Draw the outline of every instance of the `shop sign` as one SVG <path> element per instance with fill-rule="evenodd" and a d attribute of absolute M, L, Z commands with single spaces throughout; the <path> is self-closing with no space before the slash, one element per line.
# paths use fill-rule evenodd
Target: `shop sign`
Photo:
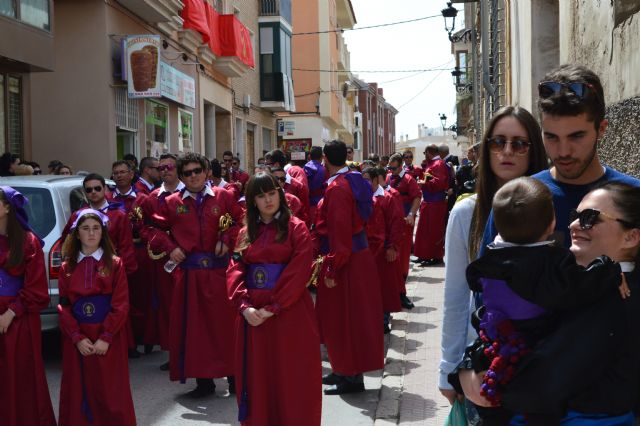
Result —
<path fill-rule="evenodd" d="M 195 101 L 196 97 L 195 86 L 195 80 L 191 77 L 161 61 L 161 95 L 176 102 L 195 109 Z"/>
<path fill-rule="evenodd" d="M 278 136 L 291 136 L 294 134 L 295 130 L 295 121 L 290 121 L 280 120 L 282 121 L 278 121 Z"/>
<path fill-rule="evenodd" d="M 137 98 L 160 97 L 161 93 L 160 86 L 160 64 L 159 55 L 161 43 L 161 37 L 157 35 L 135 35 L 126 37 L 125 49 L 124 53 L 127 71 L 126 76 L 128 80 L 128 94 L 129 98 Z"/>
<path fill-rule="evenodd" d="M 312 144 L 312 138 L 306 138 L 304 139 L 292 139 L 282 140 L 282 147 L 284 152 L 290 154 L 292 160 L 303 160 L 306 158 L 306 154 L 310 152 Z"/>

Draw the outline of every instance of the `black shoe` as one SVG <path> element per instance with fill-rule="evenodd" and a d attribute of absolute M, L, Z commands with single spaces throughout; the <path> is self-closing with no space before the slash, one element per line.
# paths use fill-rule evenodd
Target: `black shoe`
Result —
<path fill-rule="evenodd" d="M 421 267 L 425 267 L 439 265 L 443 263 L 442 259 L 431 259 L 421 262 L 419 266 Z"/>
<path fill-rule="evenodd" d="M 144 354 L 147 355 L 151 354 L 153 350 L 154 346 L 155 345 L 151 345 L 145 344 L 144 347 Z"/>
<path fill-rule="evenodd" d="M 391 328 L 390 328 L 389 324 L 384 324 L 384 326 L 383 333 L 385 334 L 389 334 L 391 332 Z"/>
<path fill-rule="evenodd" d="M 427 259 L 420 258 L 413 256 L 411 256 L 410 259 L 411 262 L 414 263 L 420 263 L 426 260 Z"/>
<path fill-rule="evenodd" d="M 170 365 L 169 362 L 163 363 L 165 364 L 160 365 L 159 369 L 162 371 L 168 371 L 170 369 Z"/>
<path fill-rule="evenodd" d="M 132 349 L 128 349 L 128 358 L 131 359 L 135 359 L 140 358 L 141 354 L 136 348 L 130 348 Z"/>
<path fill-rule="evenodd" d="M 333 373 L 329 373 L 331 374 L 325 375 L 322 378 L 322 384 L 325 385 L 335 385 L 342 382 L 343 378 L 340 376 Z"/>
<path fill-rule="evenodd" d="M 407 297 L 405 293 L 401 293 L 400 296 L 401 306 L 405 309 L 413 309 L 415 306 L 411 300 Z"/>
<path fill-rule="evenodd" d="M 185 396 L 189 398 L 197 399 L 213 395 L 215 394 L 215 385 L 199 385 L 191 391 L 186 393 Z"/>
<path fill-rule="evenodd" d="M 345 380 L 336 385 L 332 385 L 324 389 L 324 395 L 339 395 L 353 393 L 364 392 L 365 390 L 364 383 L 355 383 L 349 382 Z"/>
<path fill-rule="evenodd" d="M 228 378 L 227 376 L 228 386 L 228 390 L 230 394 L 235 394 L 236 392 L 236 388 L 235 377 L 233 376 L 229 376 Z"/>

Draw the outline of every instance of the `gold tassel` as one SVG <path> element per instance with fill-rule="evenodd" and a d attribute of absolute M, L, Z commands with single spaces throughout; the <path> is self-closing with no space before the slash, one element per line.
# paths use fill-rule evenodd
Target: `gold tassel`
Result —
<path fill-rule="evenodd" d="M 233 223 L 233 219 L 229 213 L 225 213 L 224 215 L 220 217 L 219 224 L 219 233 L 226 232 L 224 231 L 228 230 Z"/>
<path fill-rule="evenodd" d="M 150 259 L 154 260 L 158 260 L 162 258 L 167 255 L 166 251 L 164 251 L 157 255 L 155 254 L 154 253 L 150 247 L 150 243 L 147 243 L 147 251 Z"/>
<path fill-rule="evenodd" d="M 317 288 L 319 275 L 324 261 L 324 256 L 318 256 L 312 266 L 313 270 L 312 274 L 309 280 L 306 285 L 307 287 L 312 286 L 316 286 Z"/>

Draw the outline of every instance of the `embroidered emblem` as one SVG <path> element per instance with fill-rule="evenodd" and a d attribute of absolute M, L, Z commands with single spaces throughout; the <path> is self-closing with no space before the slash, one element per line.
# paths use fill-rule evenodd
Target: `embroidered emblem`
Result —
<path fill-rule="evenodd" d="M 82 311 L 86 317 L 92 317 L 95 313 L 95 307 L 93 303 L 89 302 L 82 304 Z"/>
<path fill-rule="evenodd" d="M 189 209 L 187 205 L 181 204 L 182 205 L 178 205 L 176 210 L 177 214 L 185 214 L 189 212 Z"/>
<path fill-rule="evenodd" d="M 206 258 L 202 258 L 200 262 L 203 267 L 206 268 L 208 267 L 210 262 L 208 258 L 204 257 Z"/>
<path fill-rule="evenodd" d="M 102 267 L 98 269 L 98 274 L 102 277 L 106 277 L 108 275 L 107 272 L 104 267 Z"/>
<path fill-rule="evenodd" d="M 264 268 L 260 267 L 259 267 L 255 269 L 253 277 L 256 288 L 264 288 L 266 284 L 267 280 L 267 272 Z"/>
<path fill-rule="evenodd" d="M 220 207 L 218 205 L 214 205 L 211 210 L 212 214 L 216 216 L 220 215 Z"/>

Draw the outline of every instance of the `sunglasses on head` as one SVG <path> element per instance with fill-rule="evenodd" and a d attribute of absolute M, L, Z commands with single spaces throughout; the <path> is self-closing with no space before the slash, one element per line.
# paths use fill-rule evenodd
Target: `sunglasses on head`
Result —
<path fill-rule="evenodd" d="M 517 155 L 525 155 L 529 150 L 531 143 L 524 139 L 519 138 L 515 138 L 510 140 L 500 136 L 489 138 L 488 137 L 487 142 L 489 151 L 495 153 L 499 153 L 503 151 L 509 143 L 513 152 Z"/>
<path fill-rule="evenodd" d="M 203 168 L 202 167 L 198 167 L 190 170 L 183 170 L 182 175 L 185 177 L 189 177 L 193 175 L 199 175 L 203 172 Z"/>
<path fill-rule="evenodd" d="M 630 228 L 635 228 L 635 226 L 629 222 L 622 219 L 616 218 L 608 214 L 598 210 L 590 208 L 586 208 L 579 212 L 575 209 L 571 210 L 569 216 L 569 223 L 574 222 L 577 218 L 579 221 L 579 225 L 582 230 L 587 230 L 592 229 L 594 225 L 598 223 L 602 220 L 600 217 L 604 217 L 621 223 Z"/>
<path fill-rule="evenodd" d="M 95 191 L 95 192 L 99 192 L 102 191 L 103 187 L 101 186 L 96 186 L 94 187 L 84 187 L 84 191 L 88 194 L 89 194 Z"/>
<path fill-rule="evenodd" d="M 348 155 L 349 154 L 352 154 L 354 152 L 351 150 L 347 150 Z"/>
<path fill-rule="evenodd" d="M 582 100 L 592 91 L 596 92 L 593 85 L 589 83 L 576 82 L 568 83 L 550 81 L 540 82 L 538 87 L 540 98 L 545 99 L 561 92 L 563 88 L 572 93 Z"/>
<path fill-rule="evenodd" d="M 171 171 L 175 169 L 175 165 L 171 164 L 167 164 L 165 165 L 161 165 L 157 167 L 159 171 L 163 172 L 164 171 Z"/>
<path fill-rule="evenodd" d="M 387 166 L 386 169 L 390 171 L 394 171 L 398 169 L 400 167 Z"/>

